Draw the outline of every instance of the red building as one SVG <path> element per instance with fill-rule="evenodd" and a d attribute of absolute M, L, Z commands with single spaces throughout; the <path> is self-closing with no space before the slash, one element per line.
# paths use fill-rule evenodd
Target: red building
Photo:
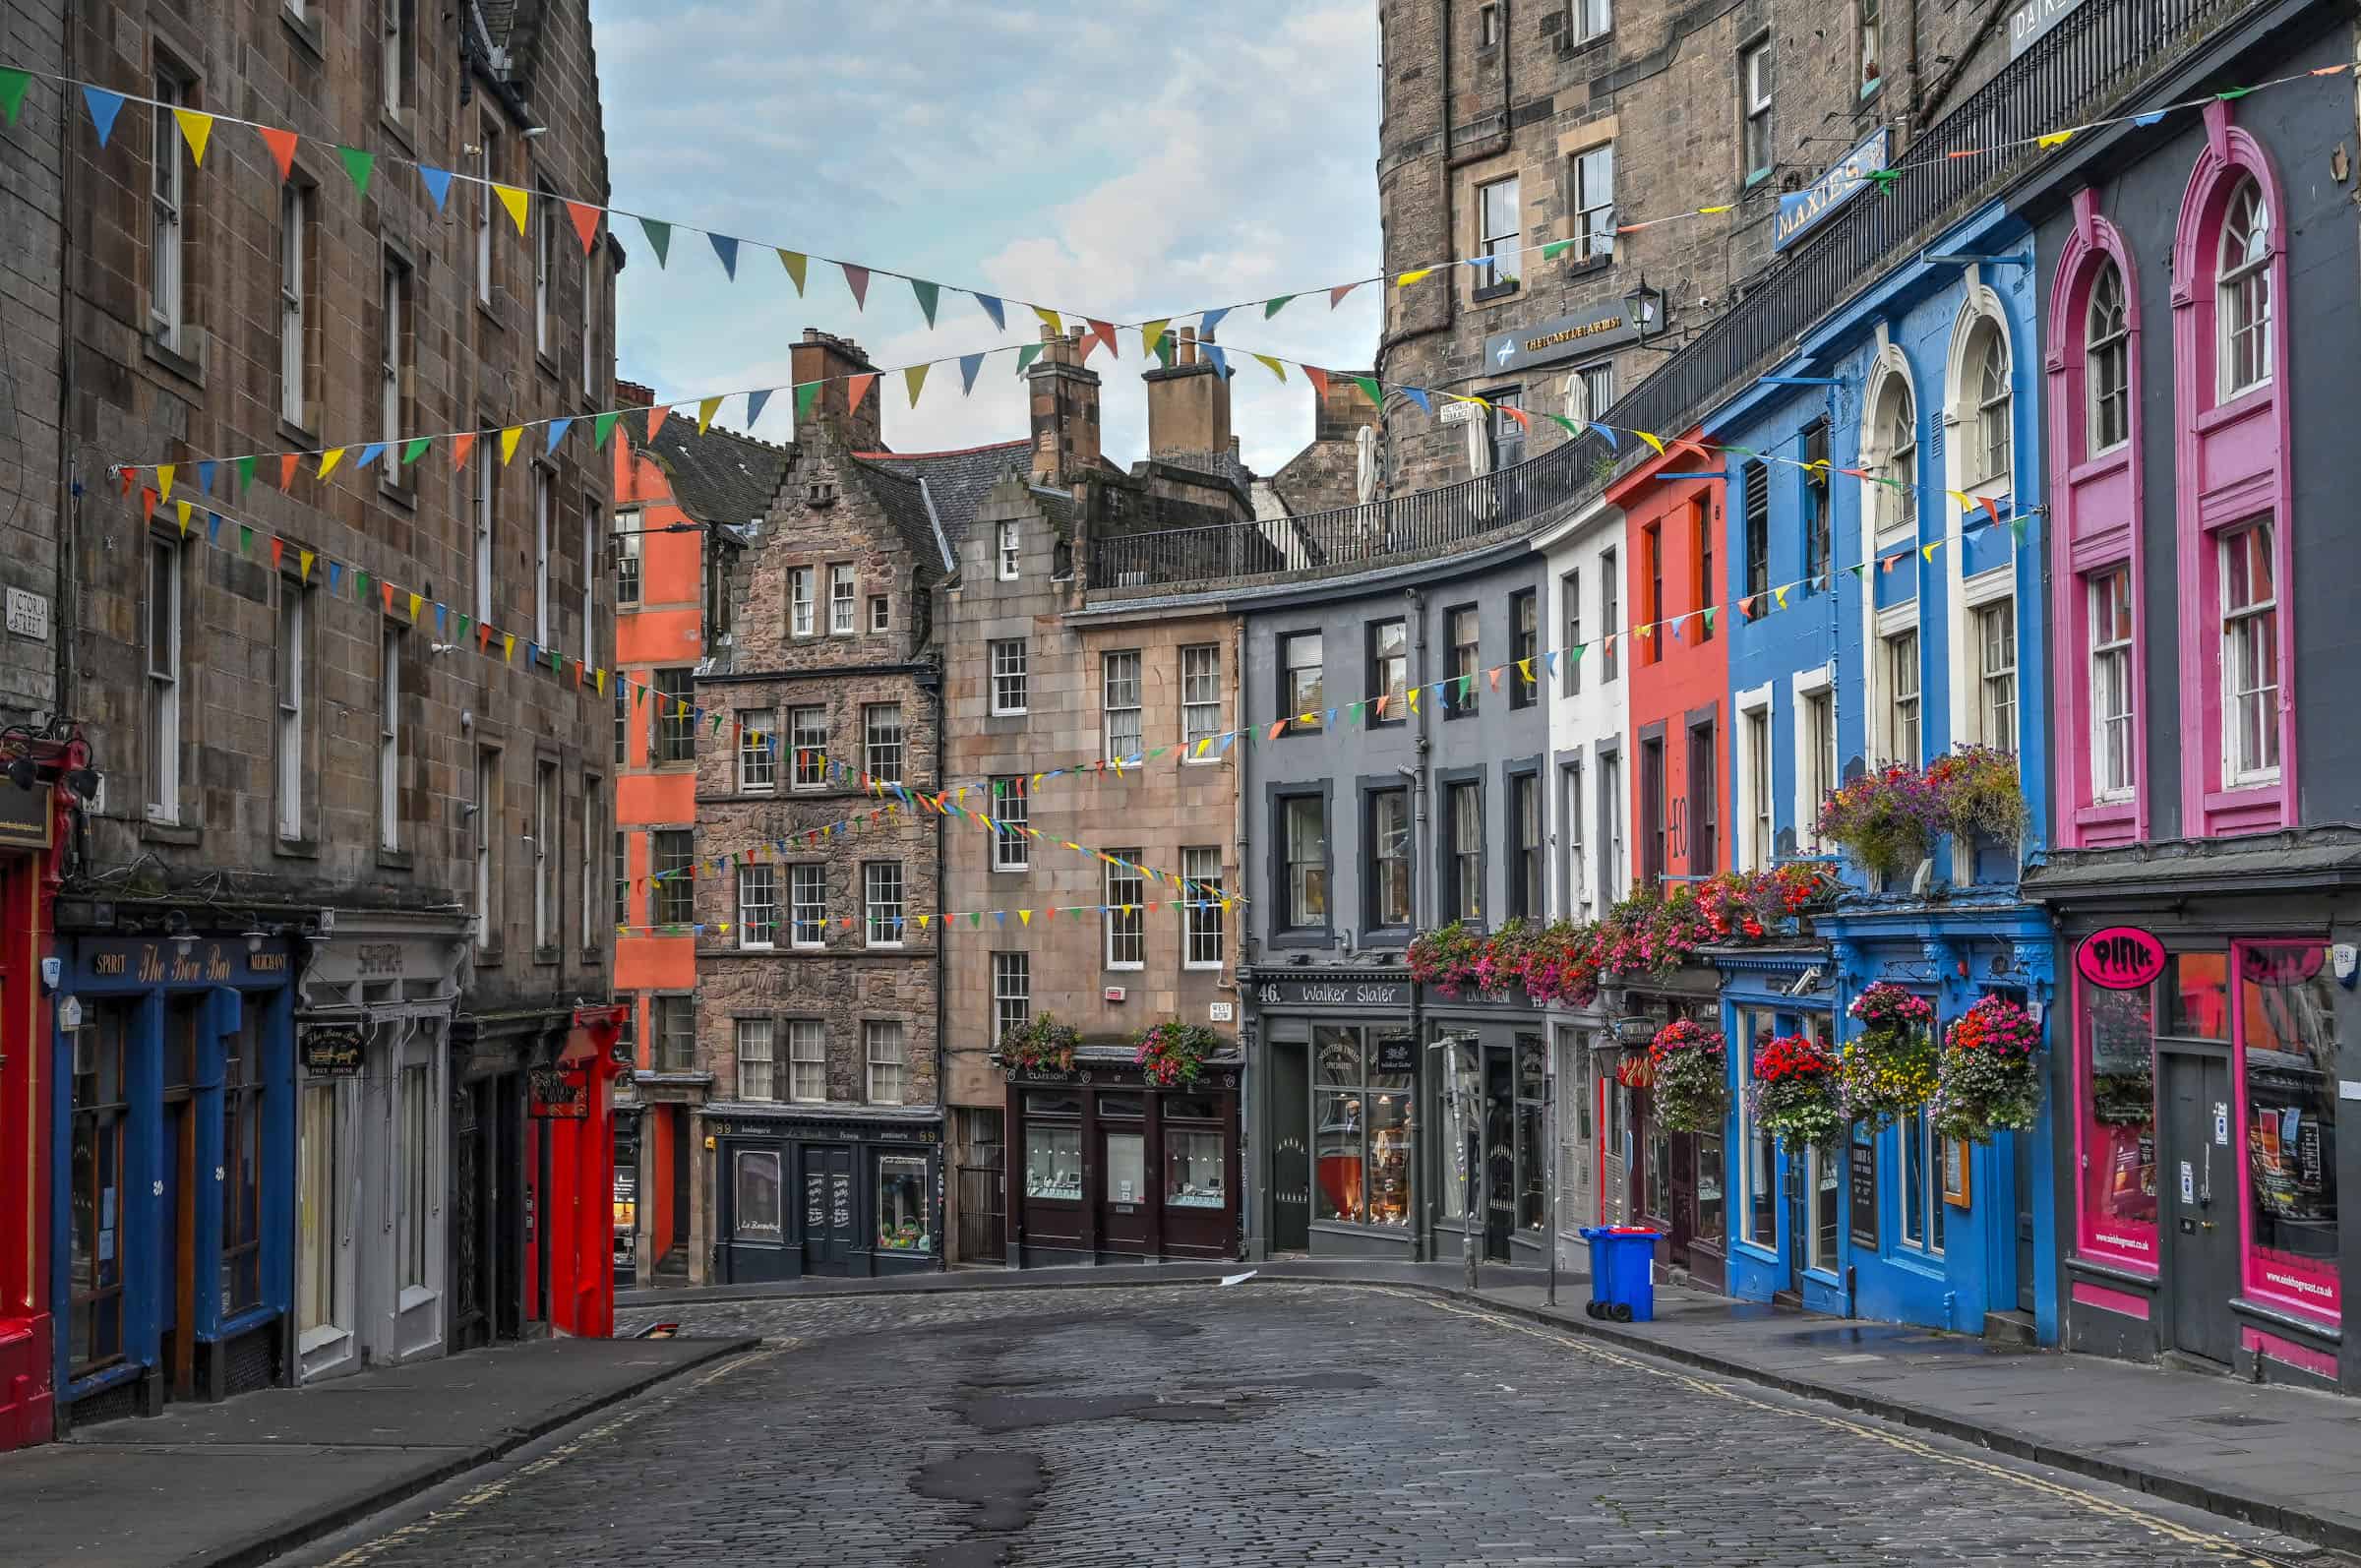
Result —
<path fill-rule="evenodd" d="M 652 873 L 686 865 L 695 857 L 696 737 L 652 724 L 653 702 L 617 706 L 615 998 L 630 1075 L 619 1084 L 614 1113 L 613 1271 L 627 1282 L 688 1276 L 691 1108 L 704 1104 L 711 1079 L 696 1070 L 694 880 L 644 881 Z M 611 554 L 617 590 L 616 665 L 629 682 L 687 698 L 695 673 L 728 630 L 725 559 L 739 547 L 739 533 L 764 514 L 786 455 L 780 448 L 714 427 L 699 435 L 693 420 L 673 415 L 648 436 L 644 420 L 635 414 L 618 424 L 614 449 L 616 509 Z M 648 389 L 620 384 L 623 399 L 652 400 Z"/>
<path fill-rule="evenodd" d="M 1608 488 L 1608 500 L 1625 512 L 1625 594 L 1632 628 L 1628 640 L 1631 859 L 1635 893 L 1664 895 L 1732 865 L 1722 782 L 1727 777 L 1727 564 L 1720 550 L 1725 494 L 1715 457 L 1676 443 Z M 1714 1290 L 1723 1285 L 1726 1217 L 1723 1193 L 1724 1151 L 1719 1135 L 1670 1132 L 1659 1123 L 1648 1089 L 1625 1074 L 1614 1092 L 1628 1097 L 1629 1124 L 1636 1129 L 1635 1157 L 1625 1173 L 1627 1212 L 1667 1235 L 1659 1255 Z M 1628 986 L 1621 1013 L 1662 1023 L 1688 1016 L 1719 1026 L 1718 976 L 1709 964 Z"/>
<path fill-rule="evenodd" d="M 615 1054 L 625 1008 L 613 1005 L 577 1009 L 566 1045 L 553 1065 L 533 1072 L 527 1156 L 535 1221 L 528 1235 L 527 1269 L 541 1284 L 545 1319 L 555 1331 L 580 1337 L 610 1337 L 614 1327 L 615 1270 L 610 1260 L 614 1239 L 611 1201 L 615 1180 L 611 1085 L 623 1068 Z"/>

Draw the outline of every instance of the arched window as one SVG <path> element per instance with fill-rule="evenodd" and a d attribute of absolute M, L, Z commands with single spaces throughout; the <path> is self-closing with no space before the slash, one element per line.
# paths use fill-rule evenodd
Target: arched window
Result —
<path fill-rule="evenodd" d="M 1916 526 L 1917 452 L 1915 404 L 1909 384 L 1905 374 L 1889 374 L 1879 392 L 1873 430 L 1884 455 L 1879 477 L 1890 482 L 1880 486 L 1878 513 L 1880 530 Z"/>
<path fill-rule="evenodd" d="M 2123 277 L 2112 260 L 2101 261 L 2092 278 L 2085 324 L 2085 376 L 2087 395 L 2086 456 L 2095 456 L 2129 439 L 2129 328 Z"/>
<path fill-rule="evenodd" d="M 2223 401 L 2269 381 L 2272 373 L 2270 337 L 2270 216 L 2259 186 L 2251 179 L 2241 182 L 2229 199 L 2221 228 L 2216 296 L 2218 332 L 2218 395 Z"/>
<path fill-rule="evenodd" d="M 2008 346 L 1999 325 L 1986 317 L 1975 329 L 1976 335 L 1968 362 L 1976 377 L 1976 441 L 1972 456 L 1975 484 L 2008 483 L 2012 473 L 2012 399 Z"/>

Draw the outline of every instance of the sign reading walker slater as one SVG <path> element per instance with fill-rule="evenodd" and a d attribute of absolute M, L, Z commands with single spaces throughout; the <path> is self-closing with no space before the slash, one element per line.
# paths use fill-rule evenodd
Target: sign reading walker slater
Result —
<path fill-rule="evenodd" d="M 1259 1006 L 1302 1006 L 1408 1008 L 1410 996 L 1407 981 L 1383 982 L 1353 980 L 1325 981 L 1258 981 L 1253 989 Z"/>
<path fill-rule="evenodd" d="M 2016 58 L 2080 5 L 2083 0 L 2028 0 L 2008 18 L 2010 57 Z"/>
<path fill-rule="evenodd" d="M 1629 322 L 1626 303 L 1618 298 L 1587 311 L 1553 319 L 1529 330 L 1490 334 L 1485 340 L 1484 369 L 1489 375 L 1567 358 L 1631 341 L 1639 335 Z"/>
<path fill-rule="evenodd" d="M 1880 126 L 1803 190 L 1781 195 L 1774 232 L 1774 251 L 1785 249 L 1835 209 L 1858 193 L 1872 172 L 1886 167 L 1891 146 L 1891 128 Z"/>

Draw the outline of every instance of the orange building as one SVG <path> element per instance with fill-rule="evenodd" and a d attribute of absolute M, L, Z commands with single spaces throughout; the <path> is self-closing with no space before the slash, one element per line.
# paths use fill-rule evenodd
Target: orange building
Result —
<path fill-rule="evenodd" d="M 614 994 L 636 1070 L 615 1091 L 615 1258 L 620 1285 L 688 1275 L 691 1109 L 705 1102 L 711 1075 L 696 1070 L 694 880 L 686 877 L 648 884 L 650 874 L 689 864 L 696 852 L 696 736 L 654 726 L 655 703 L 627 701 L 628 686 L 618 689 L 615 712 L 616 863 Z M 635 413 L 618 422 L 613 450 L 616 512 L 610 557 L 617 592 L 616 669 L 631 683 L 686 699 L 696 673 L 729 633 L 728 559 L 766 510 L 787 454 L 777 447 L 675 415 L 648 437 L 645 420 Z M 619 382 L 621 400 L 649 403 L 649 390 Z"/>

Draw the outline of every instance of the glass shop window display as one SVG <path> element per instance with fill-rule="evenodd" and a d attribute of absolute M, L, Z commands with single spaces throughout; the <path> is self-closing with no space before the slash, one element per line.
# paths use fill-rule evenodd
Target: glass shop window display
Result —
<path fill-rule="evenodd" d="M 905 1251 L 929 1251 L 932 1239 L 928 1224 L 928 1160 L 922 1156 L 880 1156 L 878 1162 L 878 1247 Z"/>
<path fill-rule="evenodd" d="M 2332 1312 L 2339 1296 L 2335 1131 L 2337 1103 L 2335 1005 L 2326 947 L 2318 944 L 2257 943 L 2238 947 L 2237 978 L 2248 1167 L 2249 1285 L 2254 1290 Z"/>
<path fill-rule="evenodd" d="M 1219 1103 L 1211 1097 L 1177 1095 L 1164 1096 L 1161 1106 L 1166 1171 L 1164 1200 L 1167 1207 L 1218 1209 L 1224 1205 L 1224 1136 L 1218 1124 Z M 1200 1128 L 1184 1124 L 1193 1119 L 1215 1124 Z"/>
<path fill-rule="evenodd" d="M 1104 1160 L 1103 1198 L 1110 1203 L 1131 1204 L 1143 1201 L 1146 1193 L 1146 1176 L 1144 1116 L 1144 1097 L 1137 1095 L 1101 1094 L 1098 1099 L 1098 1113 L 1103 1121 L 1128 1122 L 1130 1126 L 1107 1126 L 1102 1129 Z"/>
<path fill-rule="evenodd" d="M 1029 1093 L 1026 1104 L 1026 1195 L 1030 1198 L 1078 1201 L 1082 1196 L 1082 1137 L 1079 1119 L 1081 1105 L 1076 1095 Z M 1049 1116 L 1073 1117 L 1070 1121 L 1042 1119 Z"/>
<path fill-rule="evenodd" d="M 1411 1162 L 1414 1134 L 1411 1101 L 1412 1058 L 1406 1037 L 1349 1027 L 1323 1026 L 1314 1028 L 1315 1218 L 1325 1221 L 1398 1228 L 1409 1222 Z"/>

